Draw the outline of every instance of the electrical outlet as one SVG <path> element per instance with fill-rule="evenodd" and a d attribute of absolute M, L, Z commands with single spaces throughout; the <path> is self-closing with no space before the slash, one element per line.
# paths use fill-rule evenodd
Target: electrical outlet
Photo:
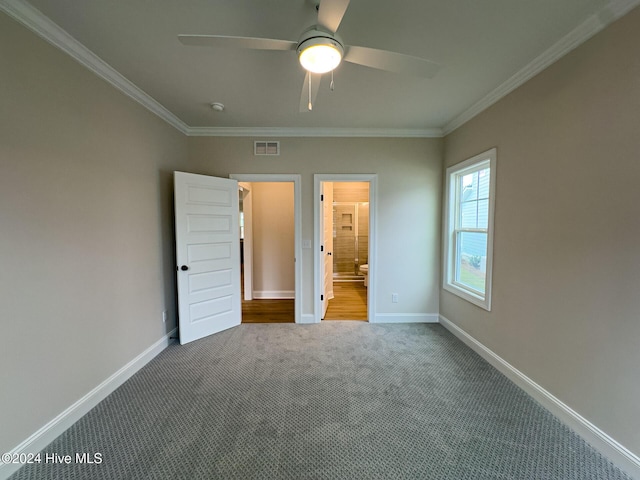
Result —
<path fill-rule="evenodd" d="M 399 301 L 399 297 L 398 293 L 392 293 L 392 303 L 398 303 Z"/>
<path fill-rule="evenodd" d="M 162 319 L 163 323 L 166 323 L 168 315 L 168 311 L 166 310 L 165 309 L 162 313 Z"/>

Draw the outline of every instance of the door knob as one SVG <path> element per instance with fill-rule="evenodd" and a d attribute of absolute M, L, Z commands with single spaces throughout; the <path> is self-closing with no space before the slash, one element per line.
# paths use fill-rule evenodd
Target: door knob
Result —
<path fill-rule="evenodd" d="M 328 252 L 327 255 L 331 256 L 332 254 L 332 252 Z"/>
<path fill-rule="evenodd" d="M 186 265 L 183 265 L 179 268 L 183 271 L 186 271 L 190 268 Z"/>

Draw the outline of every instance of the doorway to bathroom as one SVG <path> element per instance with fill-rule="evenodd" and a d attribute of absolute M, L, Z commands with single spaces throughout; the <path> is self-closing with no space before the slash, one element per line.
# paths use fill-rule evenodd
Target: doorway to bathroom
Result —
<path fill-rule="evenodd" d="M 372 311 L 371 306 L 373 298 L 372 277 L 373 266 L 374 222 L 375 175 L 316 175 L 316 219 L 317 244 L 316 255 L 317 274 L 316 289 L 320 300 L 317 307 L 316 321 L 325 320 L 351 320 L 370 321 Z"/>

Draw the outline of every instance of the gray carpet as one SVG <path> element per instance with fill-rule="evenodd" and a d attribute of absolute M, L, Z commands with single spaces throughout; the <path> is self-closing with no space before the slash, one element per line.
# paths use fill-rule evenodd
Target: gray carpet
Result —
<path fill-rule="evenodd" d="M 246 324 L 185 346 L 172 345 L 51 444 L 43 452 L 73 455 L 77 452 L 102 453 L 101 465 L 28 465 L 17 472 L 11 479 L 385 479 L 627 479 L 629 478 L 440 325 L 373 325 L 361 322 L 325 322 L 319 325 Z"/>

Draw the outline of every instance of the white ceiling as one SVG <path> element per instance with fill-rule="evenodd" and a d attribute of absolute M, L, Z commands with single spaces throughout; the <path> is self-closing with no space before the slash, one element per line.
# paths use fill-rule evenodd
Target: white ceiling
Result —
<path fill-rule="evenodd" d="M 312 0 L 31 0 L 30 4 L 162 106 L 188 130 L 200 127 L 211 134 L 223 127 L 239 130 L 256 128 L 287 129 L 378 129 L 391 131 L 434 132 L 451 130 L 610 22 L 638 4 L 639 0 L 374 0 L 352 0 L 338 31 L 347 44 L 389 50 L 432 60 L 443 66 L 433 79 L 415 78 L 344 63 L 335 72 L 335 91 L 329 91 L 329 81 L 325 77 L 312 112 L 299 113 L 298 109 L 304 73 L 294 52 L 243 50 L 185 46 L 179 42 L 176 35 L 186 33 L 276 38 L 296 41 L 305 28 L 315 23 L 316 13 Z M 0 0 L 0 7 L 9 5 L 25 7 L 24 0 Z M 208 105 L 213 101 L 225 104 L 225 112 L 214 112 Z"/>

